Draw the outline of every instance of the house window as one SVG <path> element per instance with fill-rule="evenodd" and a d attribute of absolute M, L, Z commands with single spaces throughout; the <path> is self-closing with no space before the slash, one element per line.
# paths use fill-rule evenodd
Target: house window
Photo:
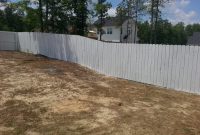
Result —
<path fill-rule="evenodd" d="M 112 34 L 112 28 L 107 28 L 107 34 Z"/>

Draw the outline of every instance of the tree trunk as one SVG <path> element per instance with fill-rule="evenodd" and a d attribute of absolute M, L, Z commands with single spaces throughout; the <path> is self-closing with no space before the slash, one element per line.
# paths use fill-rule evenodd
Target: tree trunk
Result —
<path fill-rule="evenodd" d="M 136 43 L 137 33 L 137 17 L 135 21 L 134 36 L 134 43 Z"/>
<path fill-rule="evenodd" d="M 155 27 L 154 40 L 155 45 L 157 42 L 157 27 L 159 14 L 159 7 L 158 9 L 159 5 L 159 0 L 157 0 L 156 3 L 156 13 L 155 20 L 156 18 L 155 23 Z"/>
<path fill-rule="evenodd" d="M 120 42 L 121 44 L 123 40 L 122 37 L 122 25 L 121 23 L 120 30 Z"/>
<path fill-rule="evenodd" d="M 138 0 L 136 2 L 136 10 L 135 14 L 136 18 L 135 16 L 135 22 L 134 35 L 134 43 L 136 43 L 137 32 L 137 28 L 138 14 Z"/>
<path fill-rule="evenodd" d="M 154 20 L 154 0 L 151 0 L 151 32 L 150 39 L 150 43 L 152 43 L 153 39 L 153 34 Z"/>
<path fill-rule="evenodd" d="M 102 36 L 103 32 L 102 34 L 103 30 L 102 31 L 103 23 L 103 11 L 101 9 L 100 21 L 101 19 L 100 30 L 100 41 L 102 40 Z"/>
<path fill-rule="evenodd" d="M 44 30 L 43 23 L 43 19 L 42 6 L 42 0 L 39 0 L 39 11 L 40 19 L 40 23 L 41 27 L 40 25 L 41 29 L 41 32 L 45 31 Z"/>
<path fill-rule="evenodd" d="M 45 25 L 46 31 L 47 32 L 49 32 L 48 26 L 49 28 L 48 24 L 48 20 L 49 8 L 49 2 L 50 1 L 46 0 L 46 6 L 45 19 L 45 23 L 46 27 Z"/>
<path fill-rule="evenodd" d="M 53 10 L 52 15 L 52 31 L 55 32 L 55 10 L 56 12 L 55 7 L 55 1 L 53 0 L 52 7 L 52 12 Z"/>

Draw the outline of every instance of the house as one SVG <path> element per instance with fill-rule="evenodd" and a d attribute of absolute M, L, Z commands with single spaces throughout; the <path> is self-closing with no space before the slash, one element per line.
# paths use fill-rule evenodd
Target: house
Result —
<path fill-rule="evenodd" d="M 200 47 L 200 32 L 194 32 L 193 35 L 188 38 L 187 46 L 188 45 L 199 45 Z"/>
<path fill-rule="evenodd" d="M 137 32 L 138 30 L 136 26 L 135 28 L 135 21 L 132 19 L 128 19 L 124 20 L 122 24 L 119 24 L 118 18 L 114 17 L 110 17 L 103 20 L 102 35 L 101 39 L 102 41 L 113 42 L 131 43 L 137 43 L 139 40 L 137 36 Z M 96 28 L 97 33 L 98 37 L 98 40 L 100 40 L 100 33 L 97 27 Z M 95 22 L 95 26 L 99 26 L 98 25 L 102 21 L 98 20 Z M 136 27 L 136 32 L 135 30 Z"/>

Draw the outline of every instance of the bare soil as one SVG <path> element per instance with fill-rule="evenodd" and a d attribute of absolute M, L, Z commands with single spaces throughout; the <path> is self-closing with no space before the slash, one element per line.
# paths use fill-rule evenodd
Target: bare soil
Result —
<path fill-rule="evenodd" d="M 0 51 L 0 135 L 81 135 L 79 134 L 88 135 L 200 135 L 200 96 L 156 87 L 131 81 L 113 78 L 101 75 L 79 65 L 67 62 L 49 59 L 41 56 L 36 56 L 28 54 L 16 52 L 10 52 Z"/>

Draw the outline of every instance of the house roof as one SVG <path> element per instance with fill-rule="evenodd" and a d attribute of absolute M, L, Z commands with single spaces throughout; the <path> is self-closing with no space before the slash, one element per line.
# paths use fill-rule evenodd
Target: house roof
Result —
<path fill-rule="evenodd" d="M 187 44 L 190 45 L 199 45 L 200 47 L 200 32 L 194 32 L 193 35 L 188 38 L 188 40 Z"/>
<path fill-rule="evenodd" d="M 120 26 L 119 19 L 116 17 L 108 17 L 104 19 L 103 20 L 103 26 Z M 99 19 L 93 24 L 96 25 L 97 25 L 101 23 L 101 20 Z"/>

